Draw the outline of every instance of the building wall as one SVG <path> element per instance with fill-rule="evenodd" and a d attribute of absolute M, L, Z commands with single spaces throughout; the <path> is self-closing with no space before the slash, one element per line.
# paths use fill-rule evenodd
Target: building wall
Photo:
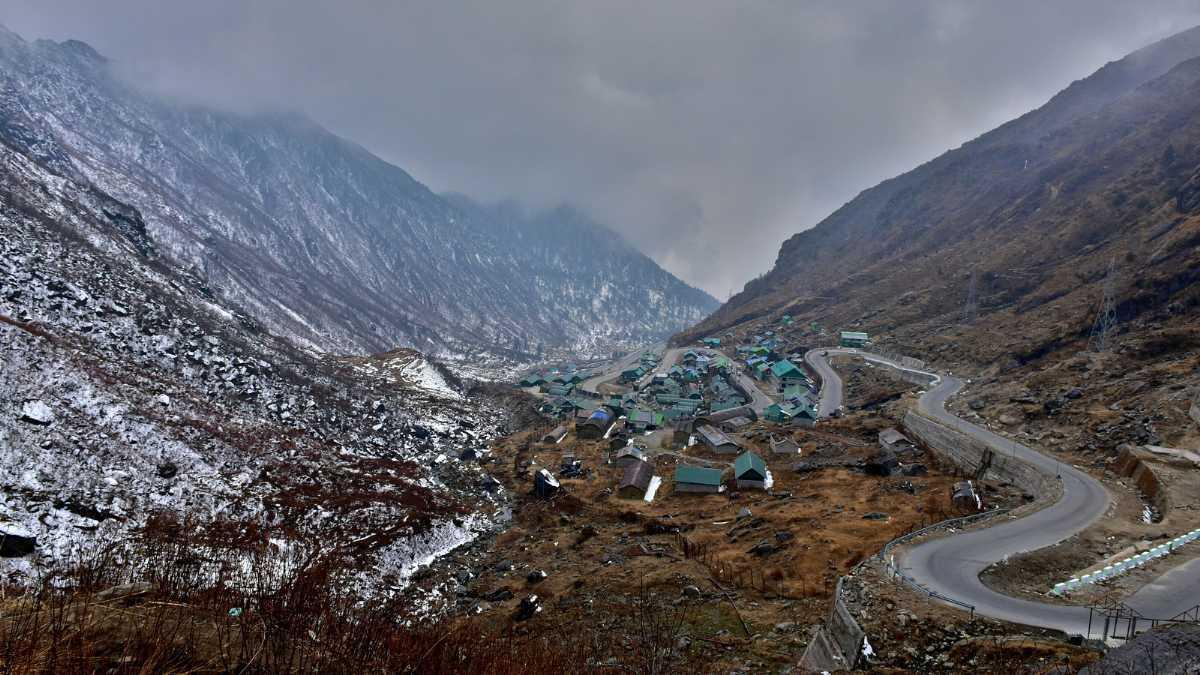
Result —
<path fill-rule="evenodd" d="M 682 483 L 675 483 L 674 488 L 675 492 L 696 493 L 715 493 L 719 492 L 719 486 L 712 486 Z"/>
<path fill-rule="evenodd" d="M 765 489 L 765 482 L 760 480 L 743 480 L 739 479 L 735 482 L 738 489 Z"/>
<path fill-rule="evenodd" d="M 634 500 L 643 499 L 645 496 L 645 491 L 635 486 L 626 486 L 618 491 L 619 496 L 624 499 L 629 499 Z"/>

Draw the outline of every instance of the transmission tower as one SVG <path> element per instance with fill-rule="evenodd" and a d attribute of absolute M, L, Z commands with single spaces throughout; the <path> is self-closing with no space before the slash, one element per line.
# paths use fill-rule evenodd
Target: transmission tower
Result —
<path fill-rule="evenodd" d="M 974 323 L 978 312 L 977 281 L 977 270 L 973 266 L 970 273 L 967 298 L 963 311 L 963 323 L 969 325 Z"/>
<path fill-rule="evenodd" d="M 1096 316 L 1091 332 L 1088 345 L 1089 351 L 1098 352 L 1106 352 L 1111 346 L 1112 333 L 1117 321 L 1116 309 L 1117 272 L 1115 257 L 1109 263 L 1106 273 L 1103 286 L 1103 297 Z"/>

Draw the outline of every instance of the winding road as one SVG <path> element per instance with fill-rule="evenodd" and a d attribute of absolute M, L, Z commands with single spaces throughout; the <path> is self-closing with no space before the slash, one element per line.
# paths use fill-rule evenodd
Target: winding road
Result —
<path fill-rule="evenodd" d="M 1007 520 L 991 526 L 923 542 L 899 553 L 896 563 L 903 573 L 929 590 L 973 606 L 978 613 L 998 619 L 1065 631 L 1070 634 L 1087 634 L 1089 627 L 1088 607 L 1048 604 L 1004 595 L 984 585 L 979 576 L 988 566 L 1018 554 L 1054 545 L 1087 528 L 1109 510 L 1110 496 L 1102 485 L 1084 472 L 951 414 L 945 408 L 946 401 L 961 390 L 964 382 L 957 378 L 909 368 L 887 358 L 855 349 L 816 349 L 806 353 L 806 360 L 822 378 L 820 416 L 826 416 L 842 404 L 842 383 L 825 356 L 840 354 L 858 354 L 871 361 L 928 377 L 931 386 L 917 401 L 920 413 L 990 446 L 994 452 L 1027 462 L 1048 476 L 1059 476 L 1062 483 L 1062 496 L 1053 504 L 1022 517 Z M 1146 617 L 1169 618 L 1200 603 L 1200 562 L 1195 561 L 1170 570 L 1127 599 L 1125 603 Z"/>

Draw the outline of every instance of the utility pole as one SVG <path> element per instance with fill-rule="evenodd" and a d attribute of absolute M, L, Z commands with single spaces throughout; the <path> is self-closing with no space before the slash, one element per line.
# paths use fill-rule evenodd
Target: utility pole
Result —
<path fill-rule="evenodd" d="M 1108 351 L 1111 346 L 1112 333 L 1117 321 L 1115 303 L 1116 299 L 1117 279 L 1116 258 L 1110 259 L 1103 286 L 1103 296 L 1090 334 L 1088 346 L 1089 351 L 1100 353 Z"/>
<path fill-rule="evenodd" d="M 968 325 L 973 324 L 977 316 L 978 309 L 977 286 L 977 268 L 973 266 L 970 273 L 967 298 L 963 311 L 963 316 L 962 320 L 963 324 Z"/>

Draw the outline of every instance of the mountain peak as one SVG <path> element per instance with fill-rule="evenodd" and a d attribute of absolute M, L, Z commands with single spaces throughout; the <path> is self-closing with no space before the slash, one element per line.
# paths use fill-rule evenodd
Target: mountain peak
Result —
<path fill-rule="evenodd" d="M 199 274 L 220 299 L 240 306 L 273 333 L 330 351 L 369 353 L 404 346 L 451 358 L 482 354 L 526 361 L 544 346 L 598 353 L 658 340 L 700 319 L 716 305 L 711 298 L 679 281 L 615 234 L 571 208 L 527 216 L 473 207 L 461 198 L 441 198 L 404 171 L 298 113 L 234 114 L 196 106 L 183 106 L 111 82 L 100 55 L 84 42 L 42 42 L 5 64 L 13 103 L 30 119 L 21 146 L 76 164 L 79 179 L 139 210 L 157 251 Z M 46 67 L 54 68 L 60 77 L 44 78 Z"/>
<path fill-rule="evenodd" d="M 100 64 L 107 63 L 107 59 L 103 56 L 89 44 L 85 42 L 73 39 L 69 39 L 58 43 L 58 46 L 66 52 L 84 60 L 94 62 Z"/>

